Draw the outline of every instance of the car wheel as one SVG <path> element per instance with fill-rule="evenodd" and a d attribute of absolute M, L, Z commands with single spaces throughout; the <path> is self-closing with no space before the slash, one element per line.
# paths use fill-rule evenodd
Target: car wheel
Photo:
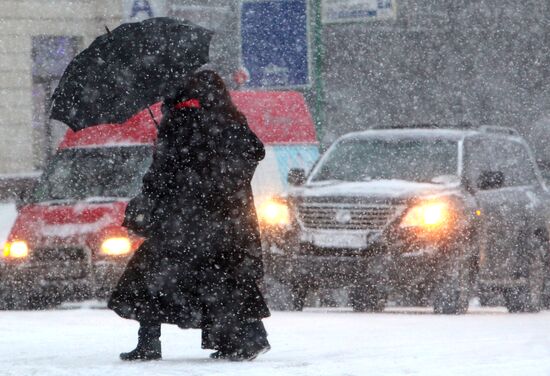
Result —
<path fill-rule="evenodd" d="M 10 294 L 6 301 L 7 301 L 6 309 L 13 310 L 27 310 L 34 309 L 33 306 L 31 299 L 28 296 L 24 295 L 25 296 L 21 295 Z"/>
<path fill-rule="evenodd" d="M 49 301 L 41 297 L 35 296 L 19 295 L 21 296 L 14 297 L 12 301 L 12 310 L 42 310 L 48 308 L 51 304 Z"/>
<path fill-rule="evenodd" d="M 520 256 L 518 273 L 526 282 L 520 286 L 506 289 L 504 291 L 505 304 L 508 310 L 513 313 L 520 312 L 536 312 L 540 311 L 542 302 L 542 296 L 544 281 L 544 261 L 543 257 L 544 251 L 544 245 L 542 241 L 538 240 L 532 240 L 529 245 L 530 251 L 522 252 Z"/>
<path fill-rule="evenodd" d="M 543 266 L 544 270 L 543 275 L 543 289 L 541 299 L 541 309 L 550 309 L 550 276 L 548 272 L 550 269 L 550 261 L 549 257 L 548 252 L 545 252 L 543 258 Z"/>
<path fill-rule="evenodd" d="M 307 295 L 307 289 L 303 288 L 298 285 L 294 285 L 287 281 L 281 281 L 271 275 L 265 274 L 261 288 L 268 305 L 270 309 L 280 311 L 298 311 L 302 310 L 305 304 L 305 298 Z"/>
<path fill-rule="evenodd" d="M 8 291 L 1 289 L 0 290 L 0 310 L 10 310 L 14 309 L 14 300 L 12 294 Z"/>
<path fill-rule="evenodd" d="M 433 305 L 435 314 L 464 314 L 468 308 L 469 299 L 470 269 L 467 262 L 465 262 L 463 257 L 458 256 L 454 258 L 451 254 L 445 269 L 440 271 L 439 282 L 436 286 Z"/>
<path fill-rule="evenodd" d="M 542 293 L 541 302 L 541 309 L 549 309 L 550 307 L 550 292 L 548 291 L 550 287 L 550 281 L 546 280 L 544 284 L 543 295 Z M 544 269 L 547 270 L 549 269 Z"/>
<path fill-rule="evenodd" d="M 381 312 L 384 310 L 387 296 L 385 292 L 380 287 L 369 285 L 365 286 L 356 286 L 351 289 L 349 298 L 351 306 L 355 312 Z"/>
<path fill-rule="evenodd" d="M 308 289 L 302 286 L 295 285 L 290 288 L 290 311 L 302 311 L 304 307 L 306 298 L 308 293 Z"/>

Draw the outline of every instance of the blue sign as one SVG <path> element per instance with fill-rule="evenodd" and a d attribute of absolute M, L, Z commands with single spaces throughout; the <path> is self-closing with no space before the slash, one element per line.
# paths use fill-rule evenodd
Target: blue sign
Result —
<path fill-rule="evenodd" d="M 123 10 L 124 18 L 126 22 L 135 22 L 144 20 L 148 18 L 157 17 L 166 15 L 166 11 L 167 7 L 166 0 L 123 0 Z"/>
<path fill-rule="evenodd" d="M 150 5 L 148 0 L 135 0 L 133 4 L 130 17 L 132 18 L 136 17 L 139 13 L 144 12 L 146 13 L 149 18 L 154 17 L 154 14 L 151 5 Z"/>
<path fill-rule="evenodd" d="M 285 88 L 309 85 L 309 64 L 307 12 L 306 0 L 263 0 L 261 1 L 243 1 L 241 8 L 241 26 L 242 54 L 241 63 L 247 70 L 250 76 L 246 86 L 260 88 Z"/>

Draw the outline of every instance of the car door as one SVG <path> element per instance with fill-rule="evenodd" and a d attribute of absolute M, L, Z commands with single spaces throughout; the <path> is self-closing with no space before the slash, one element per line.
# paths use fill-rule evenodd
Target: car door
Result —
<path fill-rule="evenodd" d="M 493 135 L 487 135 L 465 141 L 465 175 L 474 193 L 481 216 L 483 229 L 484 245 L 480 250 L 480 277 L 487 283 L 501 284 L 512 277 L 527 227 L 531 224 L 538 205 L 537 198 L 537 191 L 541 186 L 531 164 L 532 160 L 524 144 L 518 139 Z"/>

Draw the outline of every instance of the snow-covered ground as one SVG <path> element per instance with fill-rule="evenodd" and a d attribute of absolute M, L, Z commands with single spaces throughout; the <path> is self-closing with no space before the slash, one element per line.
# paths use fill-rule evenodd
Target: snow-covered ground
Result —
<path fill-rule="evenodd" d="M 230 375 L 246 376 L 303 375 L 367 376 L 382 375 L 550 375 L 550 312 L 535 314 L 509 314 L 498 308 L 477 308 L 463 316 L 439 316 L 422 309 L 392 309 L 380 314 L 361 314 L 342 309 L 311 309 L 304 312 L 274 312 L 272 317 L 265 321 L 273 349 L 253 362 L 235 363 L 208 359 L 208 351 L 200 350 L 200 334 L 198 330 L 181 330 L 173 326 L 164 326 L 162 338 L 164 360 L 152 362 L 124 363 L 118 359 L 118 352 L 132 349 L 136 341 L 137 323 L 121 319 L 106 309 L 84 308 L 35 312 L 0 312 L 0 374 L 7 376 L 119 375 L 199 375 L 203 376 Z"/>
<path fill-rule="evenodd" d="M 118 353 L 132 349 L 136 342 L 137 323 L 121 319 L 109 310 L 97 309 L 97 305 L 67 305 L 63 309 L 44 311 L 0 311 L 0 376 L 24 376 L 33 375 L 48 376 L 111 375 L 124 376 L 149 374 L 154 375 L 224 376 L 327 375 L 341 376 L 412 375 L 550 375 L 550 312 L 535 314 L 510 314 L 500 308 L 472 308 L 466 316 L 441 316 L 432 314 L 429 309 L 411 308 L 390 308 L 380 314 L 358 314 L 346 309 L 310 309 L 303 312 L 274 312 L 272 317 L 265 320 L 273 350 L 253 362 L 239 363 L 210 360 L 207 351 L 200 349 L 200 332 L 196 330 L 181 330 L 173 326 L 164 326 L 162 339 L 164 360 L 152 362 L 124 363 L 118 360 Z M 0 203 L 0 246 L 4 241 L 16 216 L 15 205 Z"/>

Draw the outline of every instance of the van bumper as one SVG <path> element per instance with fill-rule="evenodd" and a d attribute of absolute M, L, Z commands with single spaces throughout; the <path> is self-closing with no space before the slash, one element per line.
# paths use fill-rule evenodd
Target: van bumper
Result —
<path fill-rule="evenodd" d="M 0 288 L 5 291 L 12 291 L 22 297 L 36 297 L 58 302 L 70 300 L 78 300 L 95 298 L 100 299 L 108 298 L 125 268 L 127 260 L 120 262 L 103 261 L 84 265 L 52 265 L 48 264 L 32 265 L 19 264 L 15 265 L 5 264 L 0 267 Z"/>

